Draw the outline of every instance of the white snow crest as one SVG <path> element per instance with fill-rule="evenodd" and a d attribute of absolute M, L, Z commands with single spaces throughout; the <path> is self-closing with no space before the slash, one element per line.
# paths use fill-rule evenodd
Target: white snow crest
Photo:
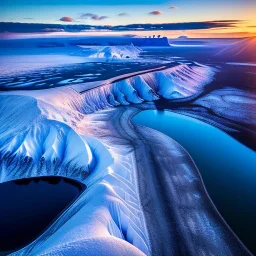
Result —
<path fill-rule="evenodd" d="M 87 91 L 82 94 L 84 101 L 83 105 L 87 113 L 91 113 L 95 111 L 104 109 L 109 107 L 121 105 L 137 104 L 146 101 L 154 101 L 162 97 L 166 99 L 181 99 L 195 95 L 201 92 L 205 85 L 209 84 L 213 79 L 214 73 L 214 69 L 207 66 L 182 64 L 162 71 L 158 71 L 135 76 L 111 84 L 107 84 L 97 88 Z"/>

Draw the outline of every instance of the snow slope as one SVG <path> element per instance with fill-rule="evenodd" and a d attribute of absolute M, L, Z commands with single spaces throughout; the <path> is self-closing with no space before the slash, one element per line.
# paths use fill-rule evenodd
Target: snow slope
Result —
<path fill-rule="evenodd" d="M 94 247 L 89 255 L 94 255 L 102 250 L 111 251 L 115 250 L 117 256 L 122 252 L 131 255 L 149 255 L 149 244 L 143 215 L 140 205 L 137 188 L 136 167 L 133 153 L 123 149 L 112 149 L 110 145 L 104 145 L 99 139 L 87 134 L 88 122 L 84 120 L 85 115 L 69 107 L 59 108 L 42 100 L 29 96 L 0 94 L 0 181 L 4 182 L 28 177 L 55 176 L 68 177 L 81 182 L 88 186 L 86 190 L 79 198 L 47 231 L 30 245 L 12 255 L 38 255 L 50 253 L 51 250 L 57 251 L 61 248 L 67 250 L 67 244 L 75 244 L 79 242 L 78 251 L 82 244 L 86 244 L 86 248 Z M 103 240 L 103 246 L 95 249 L 95 245 Z"/>

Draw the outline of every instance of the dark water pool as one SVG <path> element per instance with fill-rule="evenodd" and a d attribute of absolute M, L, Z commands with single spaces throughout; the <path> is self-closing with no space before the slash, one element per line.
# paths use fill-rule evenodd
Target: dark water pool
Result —
<path fill-rule="evenodd" d="M 61 213 L 61 212 L 77 198 L 84 188 L 82 184 L 71 180 L 58 177 L 43 177 L 45 178 L 25 179 L 14 182 L 15 181 L 0 184 L 0 255 L 7 255 L 7 252 L 11 252 L 19 249 L 27 245 L 39 236 Z"/>
<path fill-rule="evenodd" d="M 172 138 L 184 147 L 192 157 L 200 172 L 207 190 L 211 198 L 219 211 L 229 225 L 252 253 L 256 253 L 255 233 L 256 229 L 256 153 L 220 130 L 214 127 L 190 117 L 167 111 L 158 111 L 148 110 L 139 113 L 132 120 L 134 123 L 147 126 L 164 133 Z"/>

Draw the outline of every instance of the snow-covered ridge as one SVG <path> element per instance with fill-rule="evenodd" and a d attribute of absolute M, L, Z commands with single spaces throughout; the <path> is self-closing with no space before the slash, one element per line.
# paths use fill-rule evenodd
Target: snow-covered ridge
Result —
<path fill-rule="evenodd" d="M 141 51 L 142 50 L 137 47 L 135 47 L 132 43 L 131 45 L 119 46 L 84 46 L 80 45 L 79 47 L 83 49 L 79 51 L 73 54 L 73 55 L 78 56 L 83 56 L 88 58 L 92 58 L 103 59 L 109 61 L 117 59 L 137 59 Z"/>
<path fill-rule="evenodd" d="M 135 76 L 124 80 L 102 86 L 92 90 L 87 91 L 82 94 L 83 100 L 83 112 L 89 113 L 112 106 L 135 104 L 141 103 L 145 101 L 153 101 L 162 97 L 166 99 L 176 99 L 185 98 L 196 94 L 202 91 L 205 85 L 209 84 L 213 79 L 214 73 L 214 69 L 209 67 L 195 64 L 187 65 L 189 64 L 181 64 L 162 71 L 158 71 Z"/>
<path fill-rule="evenodd" d="M 31 244 L 13 255 L 41 255 L 69 243 L 85 241 L 96 242 L 99 238 L 108 239 L 109 243 L 105 244 L 105 250 L 110 250 L 113 245 L 121 250 L 118 238 L 123 240 L 122 246 L 129 255 L 149 255 L 149 244 L 142 211 L 139 201 L 137 189 L 136 170 L 133 152 L 122 152 L 127 149 L 112 149 L 110 145 L 105 145 L 98 139 L 86 134 L 86 127 L 87 121 L 83 122 L 85 115 L 77 112 L 70 108 L 60 108 L 30 96 L 10 95 L 0 94 L 0 182 L 32 177 L 49 176 L 58 176 L 67 177 L 82 182 L 88 187 L 76 203 L 69 208 L 46 232 Z"/>
<path fill-rule="evenodd" d="M 1 118 L 0 133 L 0 160 L 1 164 L 0 181 L 3 182 L 18 178 L 19 179 L 36 176 L 58 176 L 66 175 L 83 182 L 93 169 L 98 161 L 92 149 L 96 146 L 90 139 L 90 142 L 83 137 L 78 135 L 71 127 L 61 122 L 54 120 L 50 120 L 43 116 L 37 100 L 29 97 L 19 96 L 15 96 L 16 102 L 13 101 L 14 96 L 1 96 L 0 114 Z M 110 155 L 105 167 L 111 164 L 112 160 Z M 30 108 L 24 115 L 24 108 Z M 6 128 L 7 123 L 11 129 Z M 76 145 L 75 149 L 72 145 Z"/>

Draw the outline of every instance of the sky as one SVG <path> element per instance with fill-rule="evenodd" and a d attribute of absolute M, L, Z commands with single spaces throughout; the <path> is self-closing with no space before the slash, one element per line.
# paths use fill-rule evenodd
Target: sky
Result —
<path fill-rule="evenodd" d="M 175 33 L 192 35 L 207 34 L 217 35 L 221 34 L 232 35 L 246 35 L 244 34 L 256 35 L 256 0 L 216 0 L 212 1 L 208 0 L 111 0 L 16 0 L 3 0 L 0 4 L 0 22 L 42 23 L 45 24 L 78 24 L 101 25 L 111 25 L 111 26 L 132 24 L 137 23 L 141 24 L 148 23 L 154 24 L 169 23 L 198 22 L 222 20 L 238 20 L 235 26 L 231 26 L 220 28 L 216 28 L 197 31 L 190 29 L 185 29 Z M 169 31 L 169 34 L 174 33 L 174 31 Z M 163 32 L 168 35 L 167 31 Z"/>

